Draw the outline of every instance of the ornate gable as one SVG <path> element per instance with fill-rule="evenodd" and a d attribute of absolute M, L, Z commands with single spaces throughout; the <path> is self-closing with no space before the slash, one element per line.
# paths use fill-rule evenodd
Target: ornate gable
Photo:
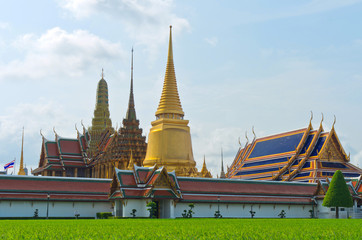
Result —
<path fill-rule="evenodd" d="M 318 155 L 319 159 L 327 161 L 342 162 L 349 162 L 349 158 L 344 151 L 342 146 L 333 127 L 329 134 L 328 138 L 327 138 L 323 148 L 322 149 Z"/>

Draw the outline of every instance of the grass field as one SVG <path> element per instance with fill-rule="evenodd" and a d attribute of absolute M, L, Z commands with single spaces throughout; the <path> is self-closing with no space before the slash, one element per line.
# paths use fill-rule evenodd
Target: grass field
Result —
<path fill-rule="evenodd" d="M 0 220 L 0 239 L 309 239 L 362 239 L 362 220 L 354 219 L 109 219 L 105 220 Z"/>

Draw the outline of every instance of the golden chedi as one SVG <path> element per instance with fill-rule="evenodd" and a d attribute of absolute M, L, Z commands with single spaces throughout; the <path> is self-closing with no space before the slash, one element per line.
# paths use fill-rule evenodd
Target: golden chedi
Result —
<path fill-rule="evenodd" d="M 173 61 L 172 38 L 171 25 L 169 42 L 168 57 L 162 93 L 158 108 L 155 114 L 157 119 L 151 123 L 152 127 L 149 134 L 147 150 L 145 159 L 143 163 L 144 167 L 150 167 L 156 164 L 160 166 L 166 167 L 167 171 L 171 171 L 175 170 L 178 176 L 197 176 L 199 175 L 195 167 L 196 163 L 194 160 L 191 141 L 190 129 L 188 125 L 189 120 L 184 120 L 184 114 L 179 97 Z"/>

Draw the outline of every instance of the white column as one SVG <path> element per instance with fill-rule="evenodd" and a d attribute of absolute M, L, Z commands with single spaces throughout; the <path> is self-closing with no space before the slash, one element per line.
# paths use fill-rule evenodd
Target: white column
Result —
<path fill-rule="evenodd" d="M 169 201 L 170 212 L 170 216 L 168 216 L 172 219 L 176 218 L 175 217 L 175 215 L 174 211 L 175 213 L 174 200 L 170 200 L 172 201 Z"/>

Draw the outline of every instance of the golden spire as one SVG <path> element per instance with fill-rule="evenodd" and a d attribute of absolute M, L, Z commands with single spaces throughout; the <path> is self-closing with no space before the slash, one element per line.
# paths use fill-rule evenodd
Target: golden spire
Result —
<path fill-rule="evenodd" d="M 177 86 L 173 59 L 172 40 L 172 26 L 170 26 L 169 46 L 168 53 L 168 57 L 165 76 L 164 81 L 162 93 L 158 108 L 155 114 L 157 118 L 183 118 L 184 114 L 179 97 Z M 177 115 L 173 117 L 172 114 Z"/>
<path fill-rule="evenodd" d="M 26 175 L 26 173 L 25 173 L 23 165 L 24 165 L 23 160 L 23 151 L 24 135 L 24 128 L 23 126 L 22 139 L 22 143 L 21 152 L 20 165 L 18 175 Z"/>
<path fill-rule="evenodd" d="M 127 168 L 130 170 L 133 170 L 134 166 L 134 162 L 132 149 L 131 151 L 129 163 Z"/>

